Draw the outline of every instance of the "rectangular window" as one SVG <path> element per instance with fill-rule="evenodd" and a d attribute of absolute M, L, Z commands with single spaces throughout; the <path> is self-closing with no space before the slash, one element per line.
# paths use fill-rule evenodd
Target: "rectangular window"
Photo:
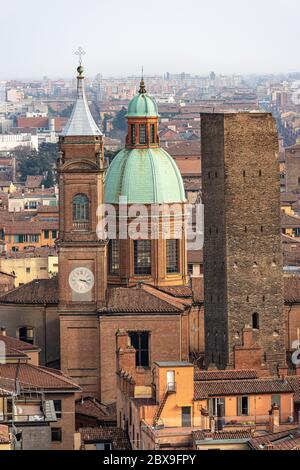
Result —
<path fill-rule="evenodd" d="M 245 416 L 249 415 L 249 400 L 247 396 L 242 396 L 244 397 L 238 397 L 238 415 L 241 416 Z"/>
<path fill-rule="evenodd" d="M 281 399 L 281 398 L 279 394 L 276 394 L 272 395 L 272 405 L 274 405 L 274 404 L 278 406 L 280 409 Z"/>
<path fill-rule="evenodd" d="M 109 273 L 113 275 L 115 275 L 119 273 L 119 241 L 115 239 L 111 239 L 109 242 Z"/>
<path fill-rule="evenodd" d="M 56 239 L 57 235 L 57 230 L 52 230 L 52 239 Z"/>
<path fill-rule="evenodd" d="M 139 143 L 142 144 L 146 144 L 146 124 L 140 124 L 139 127 Z"/>
<path fill-rule="evenodd" d="M 131 332 L 129 334 L 131 341 L 131 345 L 135 348 L 136 352 L 136 366 L 147 367 L 149 367 L 149 333 L 147 332 Z"/>
<path fill-rule="evenodd" d="M 225 400 L 224 398 L 216 397 L 214 398 L 209 399 L 209 412 L 211 416 L 219 417 L 223 417 L 225 414 Z"/>
<path fill-rule="evenodd" d="M 154 124 L 150 124 L 150 143 L 155 143 L 155 126 Z"/>
<path fill-rule="evenodd" d="M 61 400 L 53 400 L 54 407 L 56 414 L 57 418 L 61 418 L 62 410 L 62 404 Z"/>
<path fill-rule="evenodd" d="M 179 262 L 178 249 L 179 247 L 178 240 L 173 239 L 171 240 L 167 240 L 166 243 L 166 254 L 167 262 L 166 267 L 167 273 L 177 273 L 179 270 Z"/>
<path fill-rule="evenodd" d="M 45 239 L 49 239 L 49 230 L 45 230 L 44 233 L 44 237 Z"/>
<path fill-rule="evenodd" d="M 30 344 L 34 344 L 34 328 L 30 327 L 20 327 L 18 331 L 18 336 L 20 340 L 26 342 Z"/>
<path fill-rule="evenodd" d="M 134 273 L 137 275 L 151 275 L 151 240 L 134 240 Z"/>
<path fill-rule="evenodd" d="M 26 267 L 26 273 L 30 273 L 31 269 L 30 267 Z"/>
<path fill-rule="evenodd" d="M 131 143 L 133 146 L 136 142 L 136 128 L 135 124 L 131 124 Z"/>
<path fill-rule="evenodd" d="M 182 427 L 190 427 L 191 425 L 191 407 L 182 407 Z"/>
<path fill-rule="evenodd" d="M 36 209 L 37 207 L 37 201 L 29 201 L 29 209 Z"/>
<path fill-rule="evenodd" d="M 51 428 L 51 441 L 54 442 L 62 442 L 62 429 L 60 428 Z"/>
<path fill-rule="evenodd" d="M 33 243 L 37 243 L 39 240 L 39 235 L 37 234 L 32 234 L 34 235 L 29 235 L 25 237 L 27 238 L 26 241 Z"/>

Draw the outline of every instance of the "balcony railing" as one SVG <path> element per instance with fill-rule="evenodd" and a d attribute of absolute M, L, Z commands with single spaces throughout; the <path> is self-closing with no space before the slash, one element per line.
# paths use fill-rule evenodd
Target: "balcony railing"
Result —
<path fill-rule="evenodd" d="M 73 229 L 76 230 L 81 231 L 82 229 L 82 231 L 90 229 L 89 228 L 89 223 L 87 222 L 73 222 Z"/>

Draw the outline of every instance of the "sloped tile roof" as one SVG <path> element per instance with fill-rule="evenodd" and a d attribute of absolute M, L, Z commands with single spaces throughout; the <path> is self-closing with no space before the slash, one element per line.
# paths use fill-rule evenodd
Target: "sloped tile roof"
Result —
<path fill-rule="evenodd" d="M 297 429 L 293 429 L 280 432 L 276 433 L 272 433 L 262 436 L 251 439 L 249 443 L 250 447 L 255 450 L 291 450 L 295 449 L 300 450 L 300 431 Z"/>
<path fill-rule="evenodd" d="M 254 379 L 250 380 L 239 380 L 217 381 L 208 381 L 206 382 L 198 381 L 194 383 L 194 394 L 195 400 L 205 399 L 211 396 L 225 396 L 232 395 L 255 394 L 293 392 L 293 390 L 289 383 L 280 379 Z"/>
<path fill-rule="evenodd" d="M 228 440 L 232 439 L 239 440 L 251 439 L 252 435 L 251 430 L 246 430 L 226 431 L 222 431 L 210 432 L 199 430 L 192 432 L 193 436 L 193 440 L 195 441 L 216 440 Z"/>
<path fill-rule="evenodd" d="M 113 427 L 96 427 L 92 428 L 80 428 L 79 431 L 81 435 L 81 440 L 83 444 L 86 443 L 98 441 L 99 442 L 111 442 L 112 444 L 113 450 L 131 450 L 131 446 L 128 438 L 126 433 L 122 429 Z"/>
<path fill-rule="evenodd" d="M 0 341 L 4 342 L 7 348 L 12 348 L 16 350 L 24 352 L 29 351 L 40 351 L 40 348 L 36 346 L 13 337 L 0 335 Z"/>
<path fill-rule="evenodd" d="M 101 403 L 97 399 L 90 397 L 84 397 L 83 399 L 77 400 L 75 404 L 75 408 L 76 414 L 79 414 L 95 418 L 100 420 L 109 421 L 116 420 L 116 414 L 115 409 L 108 407 Z"/>
<path fill-rule="evenodd" d="M 107 306 L 98 311 L 104 313 L 121 313 L 125 312 L 140 313 L 179 313 L 185 310 L 186 307 L 181 299 L 177 299 L 155 288 L 141 284 L 135 287 L 129 288 L 117 287 L 108 289 L 108 293 Z"/>
<path fill-rule="evenodd" d="M 6 303 L 29 304 L 57 304 L 58 300 L 58 281 L 57 277 L 49 279 L 34 280 L 15 289 L 7 293 L 0 297 L 0 303 Z"/>
<path fill-rule="evenodd" d="M 287 380 L 291 387 L 294 391 L 295 395 L 294 396 L 294 401 L 296 402 L 300 402 L 300 375 L 296 376 L 290 376 L 286 377 Z"/>
<path fill-rule="evenodd" d="M 56 390 L 63 391 L 80 391 L 80 387 L 73 381 L 60 372 L 61 371 L 54 372 L 54 370 L 41 367 L 26 363 L 7 363 L 5 364 L 0 364 L 0 380 L 3 378 L 9 380 L 15 380 L 18 368 L 18 376 L 20 384 L 22 390 L 26 390 L 33 387 L 47 391 L 52 391 Z"/>
<path fill-rule="evenodd" d="M 285 302 L 290 303 L 299 303 L 300 301 L 300 276 L 295 275 L 293 276 L 284 276 L 284 294 Z"/>
<path fill-rule="evenodd" d="M 233 370 L 205 370 L 195 369 L 195 380 L 197 381 L 201 380 L 202 381 L 209 381 L 228 380 L 239 379 L 237 380 L 250 379 L 258 379 L 257 371 L 250 369 L 241 370 L 237 369 Z"/>

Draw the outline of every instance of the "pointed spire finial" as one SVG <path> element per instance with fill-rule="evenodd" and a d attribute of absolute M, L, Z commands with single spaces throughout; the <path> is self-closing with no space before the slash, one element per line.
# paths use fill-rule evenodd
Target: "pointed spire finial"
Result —
<path fill-rule="evenodd" d="M 139 93 L 142 94 L 146 93 L 146 90 L 144 81 L 143 66 L 142 67 L 142 71 L 140 85 Z"/>

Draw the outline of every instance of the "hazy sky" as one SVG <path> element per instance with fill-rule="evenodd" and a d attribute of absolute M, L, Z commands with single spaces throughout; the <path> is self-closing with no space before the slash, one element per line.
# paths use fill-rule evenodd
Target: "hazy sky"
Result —
<path fill-rule="evenodd" d="M 74 51 L 81 45 L 87 53 L 84 59 L 86 74 L 92 76 L 99 72 L 106 76 L 121 74 L 139 74 L 143 63 L 146 75 L 166 72 L 177 73 L 184 71 L 196 74 L 204 74 L 213 70 L 218 73 L 260 73 L 300 71 L 300 4 L 298 0 L 118 0 L 0 0 L 0 30 L 1 58 L 0 79 L 14 78 L 55 77 L 73 76 L 77 61 Z"/>

